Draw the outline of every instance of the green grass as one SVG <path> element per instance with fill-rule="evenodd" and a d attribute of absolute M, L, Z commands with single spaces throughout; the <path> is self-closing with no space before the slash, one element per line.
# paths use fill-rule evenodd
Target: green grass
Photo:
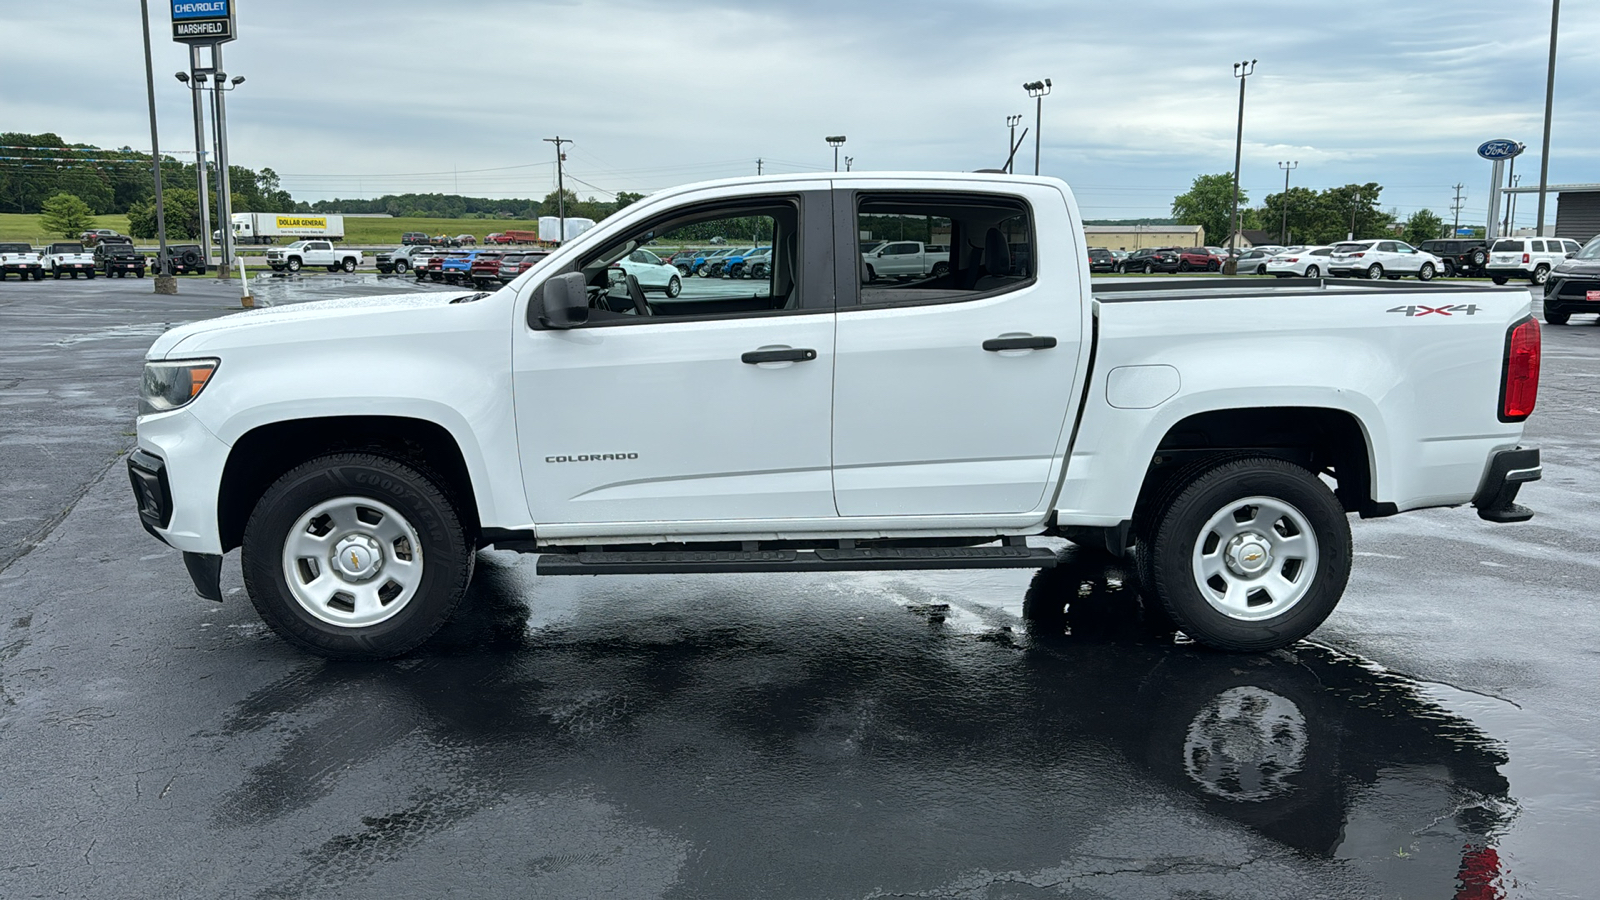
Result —
<path fill-rule="evenodd" d="M 47 233 L 40 223 L 40 216 L 36 214 L 0 214 L 0 241 L 25 241 L 35 246 L 40 246 L 57 241 L 78 239 L 76 233 L 67 239 L 59 235 Z M 127 234 L 128 226 L 127 216 L 122 215 L 93 216 L 90 228 L 111 228 L 123 234 Z"/>

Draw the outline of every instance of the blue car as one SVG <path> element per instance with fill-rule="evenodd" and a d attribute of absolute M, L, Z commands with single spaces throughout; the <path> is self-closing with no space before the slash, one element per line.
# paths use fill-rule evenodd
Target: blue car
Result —
<path fill-rule="evenodd" d="M 443 281 L 450 284 L 471 285 L 470 269 L 481 251 L 474 250 L 458 254 L 452 254 L 444 259 L 440 267 L 440 273 Z"/>

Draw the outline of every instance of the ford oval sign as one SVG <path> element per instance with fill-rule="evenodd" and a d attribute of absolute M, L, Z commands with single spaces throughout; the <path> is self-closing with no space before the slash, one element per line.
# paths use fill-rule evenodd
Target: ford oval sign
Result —
<path fill-rule="evenodd" d="M 1522 153 L 1525 148 L 1524 144 L 1509 140 L 1489 140 L 1478 147 L 1477 152 L 1480 157 L 1490 160 L 1502 160 L 1514 158 Z"/>

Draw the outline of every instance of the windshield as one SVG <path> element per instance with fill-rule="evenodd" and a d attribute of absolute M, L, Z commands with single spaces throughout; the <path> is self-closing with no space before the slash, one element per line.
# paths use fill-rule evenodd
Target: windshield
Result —
<path fill-rule="evenodd" d="M 1578 253 L 1576 258 L 1587 259 L 1600 259 L 1600 237 L 1597 237 L 1584 246 Z"/>

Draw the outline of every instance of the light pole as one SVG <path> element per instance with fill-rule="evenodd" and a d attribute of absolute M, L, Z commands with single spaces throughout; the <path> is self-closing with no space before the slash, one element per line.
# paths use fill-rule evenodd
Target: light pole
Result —
<path fill-rule="evenodd" d="M 147 0 L 142 0 L 140 5 L 150 122 L 156 221 L 159 247 L 157 268 L 154 281 L 154 292 L 158 294 L 177 294 L 176 280 L 172 277 L 168 258 L 161 163 L 157 124 Z"/>
<path fill-rule="evenodd" d="M 1239 180 L 1242 151 L 1242 126 L 1244 110 L 1246 80 L 1255 70 L 1256 60 L 1233 64 L 1234 76 L 1239 80 L 1240 86 L 1238 121 L 1236 136 L 1236 156 L 1231 199 L 1230 236 L 1230 255 L 1224 266 L 1225 275 L 1235 275 L 1237 271 L 1238 215 Z"/>
<path fill-rule="evenodd" d="M 189 73 L 182 72 L 174 73 L 177 80 L 191 86 L 195 134 L 197 185 L 201 254 L 202 259 L 209 265 L 211 244 L 210 240 L 209 181 L 206 166 L 205 116 L 201 93 L 208 79 L 201 67 L 198 47 L 191 45 L 191 68 L 195 71 L 192 80 Z"/>
<path fill-rule="evenodd" d="M 1014 154 L 1016 146 L 1016 128 L 1022 118 L 1021 114 L 1007 115 L 1006 120 L 1009 131 L 1007 164 L 1006 169 L 1007 172 L 1014 172 Z"/>
<path fill-rule="evenodd" d="M 1036 115 L 1035 136 L 1036 140 L 1035 157 L 1035 175 L 1040 175 L 1040 162 L 1042 111 L 1042 98 L 1050 93 L 1052 84 L 1051 79 L 1047 78 L 1040 81 L 1025 83 L 1023 87 L 1029 97 L 1036 99 Z"/>
<path fill-rule="evenodd" d="M 216 131 L 217 164 L 219 172 L 218 181 L 218 229 L 220 241 L 220 256 L 218 268 L 218 278 L 225 280 L 230 278 L 234 255 L 234 246 L 231 222 L 231 183 L 229 165 L 225 102 L 225 93 L 234 90 L 246 80 L 243 76 L 235 76 L 230 80 L 222 69 L 221 45 L 214 47 L 214 63 L 217 67 L 212 88 L 214 104 L 214 123 Z"/>
<path fill-rule="evenodd" d="M 1287 217 L 1289 181 L 1291 171 L 1298 167 L 1298 161 L 1287 162 L 1279 161 L 1278 166 L 1285 172 L 1285 185 L 1284 194 L 1281 200 L 1282 210 L 1282 222 L 1280 240 L 1283 245 L 1288 246 Z"/>
<path fill-rule="evenodd" d="M 1558 22 L 1559 18 L 1559 0 L 1552 0 L 1552 10 L 1549 57 L 1547 75 L 1547 84 L 1541 157 L 1539 193 L 1536 236 L 1544 236 L 1548 166 L 1555 67 L 1556 61 Z"/>
<path fill-rule="evenodd" d="M 1508 203 L 1507 220 L 1507 224 L 1505 232 L 1507 236 L 1514 236 L 1515 228 L 1515 221 L 1517 194 L 1512 192 Z M 1520 184 L 1521 175 L 1510 175 L 1513 189 Z"/>
<path fill-rule="evenodd" d="M 847 140 L 846 136 L 841 135 L 829 136 L 824 139 L 834 150 L 834 171 L 839 172 L 839 149 Z"/>

